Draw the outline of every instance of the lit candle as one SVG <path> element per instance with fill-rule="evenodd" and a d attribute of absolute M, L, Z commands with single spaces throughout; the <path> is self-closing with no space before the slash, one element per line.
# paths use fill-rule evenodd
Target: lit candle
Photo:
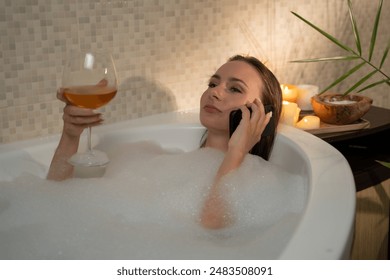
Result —
<path fill-rule="evenodd" d="M 293 126 L 297 123 L 299 117 L 300 109 L 296 103 L 285 101 L 283 101 L 282 106 L 282 111 L 280 121 L 285 124 Z"/>
<path fill-rule="evenodd" d="M 296 86 L 288 84 L 281 84 L 282 96 L 283 100 L 290 102 L 296 102 L 298 95 L 298 89 Z"/>
<path fill-rule="evenodd" d="M 299 85 L 297 86 L 298 90 L 297 105 L 303 110 L 313 110 L 311 103 L 311 98 L 319 93 L 319 87 L 315 85 Z"/>
<path fill-rule="evenodd" d="M 314 129 L 318 129 L 320 126 L 320 119 L 316 116 L 306 116 L 300 120 L 296 125 L 296 127 L 306 130 Z"/>

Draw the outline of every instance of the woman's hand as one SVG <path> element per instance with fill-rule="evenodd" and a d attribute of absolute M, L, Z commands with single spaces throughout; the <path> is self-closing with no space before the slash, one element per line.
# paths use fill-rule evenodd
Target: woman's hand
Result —
<path fill-rule="evenodd" d="M 81 108 L 68 104 L 64 109 L 63 119 L 64 123 L 63 133 L 71 137 L 79 137 L 85 128 L 90 127 L 96 126 L 101 124 L 103 120 L 100 113 L 96 113 L 91 109 Z"/>
<path fill-rule="evenodd" d="M 65 98 L 63 94 L 63 89 L 59 89 L 57 92 L 57 98 L 67 104 L 64 108 L 63 113 L 63 120 L 64 122 L 63 133 L 69 137 L 79 137 L 84 129 L 91 126 L 96 126 L 102 123 L 103 120 L 100 113 L 96 113 L 91 109 L 84 108 L 80 108 L 76 106 L 71 105 Z"/>
<path fill-rule="evenodd" d="M 73 166 L 68 163 L 68 159 L 75 153 L 77 152 L 81 133 L 82 133 L 85 128 L 98 125 L 102 122 L 101 114 L 97 113 L 90 109 L 76 107 L 70 104 L 65 98 L 63 94 L 63 89 L 59 89 L 57 92 L 57 98 L 66 103 L 63 113 L 63 123 L 64 121 L 63 131 L 58 146 L 52 159 L 50 167 L 47 175 L 47 179 L 54 180 L 63 180 L 73 176 Z"/>
<path fill-rule="evenodd" d="M 239 108 L 242 112 L 242 119 L 240 123 L 235 131 L 232 135 L 229 141 L 228 146 L 228 152 L 231 151 L 237 152 L 244 156 L 247 154 L 260 139 L 263 132 L 271 117 L 272 117 L 272 113 L 265 114 L 264 106 L 260 100 L 256 98 L 253 103 L 249 104 L 252 111 L 252 115 L 246 105 L 242 106 Z"/>

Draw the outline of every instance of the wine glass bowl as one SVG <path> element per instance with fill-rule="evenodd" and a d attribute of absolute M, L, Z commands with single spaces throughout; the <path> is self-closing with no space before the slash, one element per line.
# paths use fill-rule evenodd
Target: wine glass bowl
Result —
<path fill-rule="evenodd" d="M 115 96 L 117 92 L 117 77 L 114 63 L 112 57 L 108 52 L 100 51 L 73 51 L 70 55 L 64 68 L 62 80 L 63 95 L 67 102 L 75 106 L 83 108 L 96 109 L 105 105 L 111 101 Z M 72 165 L 88 167 L 97 166 L 104 166 L 110 161 L 104 152 L 92 149 L 91 140 L 91 126 L 88 129 L 88 148 L 86 152 L 74 154 L 69 160 Z"/>
<path fill-rule="evenodd" d="M 114 87 L 110 87 L 97 85 L 88 85 L 86 86 L 76 86 L 64 88 L 64 97 L 73 105 L 84 108 L 96 109 L 105 105 L 112 100 L 118 90 Z"/>

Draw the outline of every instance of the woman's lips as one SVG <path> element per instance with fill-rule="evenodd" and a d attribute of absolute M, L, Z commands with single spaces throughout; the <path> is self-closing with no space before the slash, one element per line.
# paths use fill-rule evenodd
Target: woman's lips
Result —
<path fill-rule="evenodd" d="M 222 111 L 215 107 L 216 106 L 210 105 L 205 105 L 204 108 L 205 111 L 209 113 L 221 113 Z"/>

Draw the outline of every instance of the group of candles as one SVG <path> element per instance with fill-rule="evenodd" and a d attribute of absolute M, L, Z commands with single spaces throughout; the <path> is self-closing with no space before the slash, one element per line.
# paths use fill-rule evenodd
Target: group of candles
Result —
<path fill-rule="evenodd" d="M 281 117 L 280 121 L 285 124 L 297 127 L 303 129 L 307 130 L 312 129 L 316 129 L 320 127 L 320 119 L 316 116 L 305 116 L 299 121 L 299 117 L 301 110 L 309 111 L 312 110 L 311 101 L 311 97 L 318 94 L 319 90 L 318 86 L 312 85 L 298 85 L 298 86 L 287 84 L 282 84 L 281 86 L 283 98 L 282 110 Z"/>

